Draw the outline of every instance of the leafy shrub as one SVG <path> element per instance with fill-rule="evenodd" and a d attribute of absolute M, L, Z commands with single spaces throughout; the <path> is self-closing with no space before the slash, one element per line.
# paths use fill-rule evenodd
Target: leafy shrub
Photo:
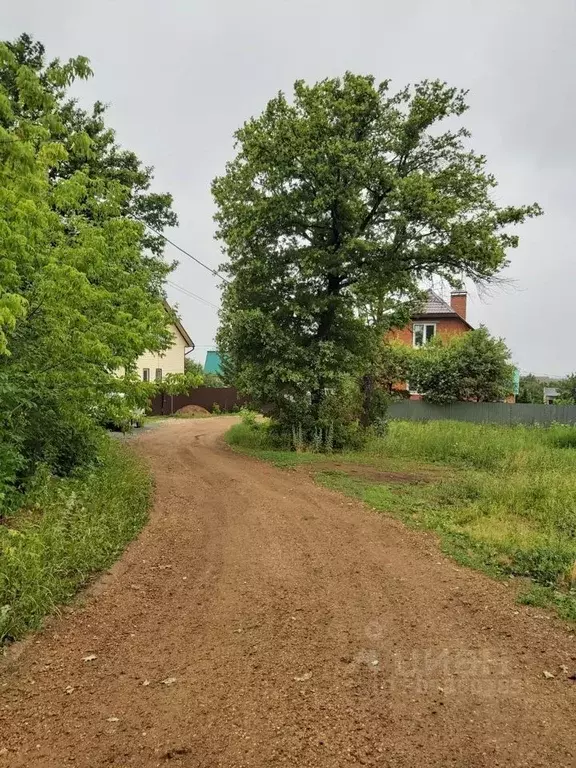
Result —
<path fill-rule="evenodd" d="M 257 413 L 246 408 L 241 408 L 239 412 L 241 419 L 242 424 L 247 427 L 252 428 L 256 427 L 256 419 L 258 414 Z"/>
<path fill-rule="evenodd" d="M 232 426 L 226 433 L 226 441 L 230 445 L 248 450 L 256 450 L 269 449 L 274 447 L 274 440 L 270 432 L 270 423 L 255 423 L 253 424 L 241 422 Z"/>

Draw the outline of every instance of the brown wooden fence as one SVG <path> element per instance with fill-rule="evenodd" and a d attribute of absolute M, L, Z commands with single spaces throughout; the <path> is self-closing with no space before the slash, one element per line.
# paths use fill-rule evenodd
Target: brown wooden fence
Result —
<path fill-rule="evenodd" d="M 239 396 L 236 389 L 232 387 L 199 387 L 183 395 L 156 395 L 151 402 L 150 411 L 152 415 L 171 415 L 186 405 L 196 405 L 201 406 L 212 412 L 216 403 L 221 411 L 232 411 L 235 407 L 239 408 L 248 402 L 246 398 Z"/>

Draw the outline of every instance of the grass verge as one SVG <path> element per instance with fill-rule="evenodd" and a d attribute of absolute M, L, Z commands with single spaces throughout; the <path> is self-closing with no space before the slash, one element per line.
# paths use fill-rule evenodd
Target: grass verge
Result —
<path fill-rule="evenodd" d="M 152 487 L 151 479 L 140 460 L 116 441 L 107 439 L 104 443 L 99 463 L 93 470 L 75 478 L 62 479 L 44 478 L 30 493 L 25 506 L 5 524 L 0 526 L 0 643 L 20 638 L 27 632 L 40 626 L 44 617 L 55 610 L 59 605 L 70 601 L 79 589 L 96 573 L 110 566 L 142 528 L 147 519 Z"/>
<path fill-rule="evenodd" d="M 393 515 L 412 527 L 433 530 L 439 535 L 443 550 L 464 565 L 481 569 L 494 576 L 523 577 L 528 585 L 519 598 L 523 602 L 536 605 L 553 605 L 564 619 L 576 620 L 576 429 L 570 427 L 505 427 L 441 421 L 425 423 L 391 422 L 388 436 L 374 441 L 360 452 L 327 455 L 273 450 L 266 424 L 237 424 L 226 434 L 229 445 L 281 467 L 295 467 L 307 463 L 319 483 L 361 500 L 376 510 Z M 405 473 L 403 479 L 375 479 L 372 472 L 347 471 L 347 465 L 364 466 L 383 472 Z"/>

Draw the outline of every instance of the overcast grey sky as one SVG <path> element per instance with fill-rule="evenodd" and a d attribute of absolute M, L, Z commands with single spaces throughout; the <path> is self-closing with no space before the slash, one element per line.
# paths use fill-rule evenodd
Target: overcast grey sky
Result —
<path fill-rule="evenodd" d="M 232 133 L 248 117 L 259 112 L 279 89 L 289 91 L 296 78 L 314 81 L 348 71 L 392 79 L 395 88 L 426 78 L 441 78 L 470 90 L 470 109 L 463 119 L 473 133 L 473 147 L 485 154 L 500 183 L 497 196 L 502 203 L 541 203 L 546 215 L 520 228 L 521 246 L 511 253 L 512 264 L 505 274 L 515 283 L 483 300 L 471 295 L 469 315 L 472 324 L 485 323 L 493 333 L 505 337 L 521 370 L 558 375 L 576 369 L 574 227 L 569 222 L 575 206 L 576 156 L 576 0 L 370 0 L 71 0 L 21 0 L 2 7 L 2 37 L 8 39 L 27 31 L 44 43 L 50 56 L 88 55 L 96 76 L 80 90 L 82 102 L 99 99 L 110 104 L 109 122 L 117 129 L 119 141 L 156 168 L 156 189 L 173 193 L 180 223 L 172 238 L 208 264 L 216 266 L 222 258 L 213 236 L 211 181 L 232 155 Z M 202 361 L 217 328 L 216 310 L 170 288 L 168 297 L 178 304 L 185 325 L 198 346 L 195 356 Z M 173 281 L 218 305 L 219 293 L 214 277 L 183 256 Z"/>

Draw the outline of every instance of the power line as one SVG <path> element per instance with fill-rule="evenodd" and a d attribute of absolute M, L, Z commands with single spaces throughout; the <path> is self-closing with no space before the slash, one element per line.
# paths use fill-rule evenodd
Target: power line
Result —
<path fill-rule="evenodd" d="M 199 259 L 174 242 L 150 225 L 142 218 L 131 212 L 130 216 L 144 224 L 148 229 L 174 247 L 179 251 L 213 274 L 214 276 L 218 277 L 228 284 L 231 282 L 216 270 L 210 267 Z M 0 143 L 6 143 L 22 141 L 33 141 L 33 139 L 28 139 L 16 137 L 0 138 Z M 40 139 L 37 143 L 59 143 L 59 141 L 52 138 L 48 139 Z"/>
<path fill-rule="evenodd" d="M 204 304 L 213 308 L 219 311 L 219 307 L 213 303 L 186 288 L 182 287 L 170 280 L 166 280 L 168 284 L 185 294 L 199 301 Z"/>
<path fill-rule="evenodd" d="M 225 283 L 230 284 L 230 281 L 216 270 L 210 267 L 199 259 L 174 242 L 150 225 L 142 218 L 131 212 L 130 216 L 144 224 L 145 227 L 174 247 L 180 252 L 185 255 L 210 272 L 215 276 L 223 280 Z M 0 138 L 0 143 L 6 143 L 22 141 L 31 141 L 32 139 L 15 138 Z M 58 143 L 58 141 L 53 139 L 41 139 L 38 143 Z M 201 300 L 201 297 L 195 296 Z M 175 285 L 174 287 L 179 287 Z"/>
<path fill-rule="evenodd" d="M 163 234 L 151 226 L 143 219 L 135 214 L 128 214 L 142 223 L 151 231 L 158 236 L 159 236 L 182 253 L 216 276 L 223 280 L 225 283 L 230 284 L 230 281 L 227 279 L 216 270 L 212 268 L 175 243 Z"/>

